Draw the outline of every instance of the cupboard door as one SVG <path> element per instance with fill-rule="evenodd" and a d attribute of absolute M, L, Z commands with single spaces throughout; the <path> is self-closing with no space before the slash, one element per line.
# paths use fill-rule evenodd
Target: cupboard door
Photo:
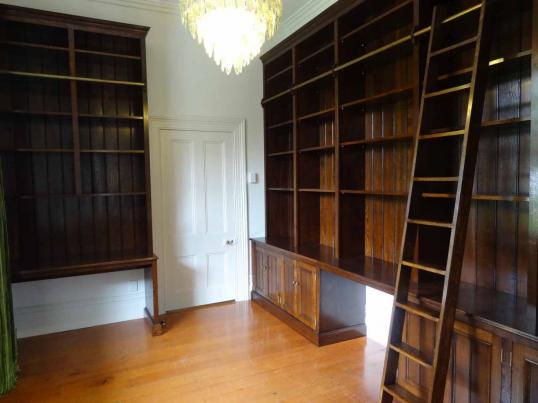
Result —
<path fill-rule="evenodd" d="M 295 261 L 286 257 L 284 257 L 282 266 L 281 270 L 282 274 L 282 308 L 290 314 L 297 317 L 296 310 L 296 298 L 295 275 Z"/>
<path fill-rule="evenodd" d="M 296 317 L 312 329 L 317 329 L 318 303 L 318 284 L 319 280 L 317 267 L 298 261 L 296 263 L 295 277 L 296 295 L 297 306 Z"/>
<path fill-rule="evenodd" d="M 501 364 L 501 338 L 491 333 L 460 322 L 455 322 L 451 348 L 450 363 L 445 386 L 444 402 L 471 403 L 479 402 L 488 403 L 495 403 L 500 402 L 502 369 Z M 427 356 L 431 357 L 434 346 L 435 334 L 435 324 L 431 321 L 410 315 L 406 320 L 404 334 L 406 343 L 424 352 Z M 398 377 L 398 382 L 404 386 L 418 393 L 419 389 L 426 388 L 430 382 L 431 370 L 423 367 L 409 359 L 401 356 Z"/>
<path fill-rule="evenodd" d="M 255 273 L 254 288 L 259 294 L 263 296 L 267 296 L 267 281 L 268 283 L 265 258 L 265 254 L 263 250 L 256 246 L 255 265 Z"/>
<path fill-rule="evenodd" d="M 281 274 L 280 269 L 282 257 L 276 254 L 274 254 L 266 251 L 265 256 L 266 254 L 267 297 L 274 303 L 280 306 L 281 304 Z"/>
<path fill-rule="evenodd" d="M 538 402 L 538 350 L 519 344 L 514 344 L 513 347 L 512 370 L 512 397 L 511 401 L 514 403 L 516 402 L 527 403 Z"/>

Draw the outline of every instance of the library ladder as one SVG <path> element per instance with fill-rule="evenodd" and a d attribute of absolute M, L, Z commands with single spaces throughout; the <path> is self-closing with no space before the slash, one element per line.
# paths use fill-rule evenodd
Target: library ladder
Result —
<path fill-rule="evenodd" d="M 437 5 L 433 11 L 421 102 L 416 130 L 413 162 L 391 322 L 380 395 L 380 402 L 402 401 L 407 402 L 442 402 L 450 355 L 450 350 L 473 184 L 485 93 L 490 44 L 489 33 L 492 3 L 484 0 L 473 9 L 475 22 L 462 26 L 451 17 L 446 17 L 448 11 L 445 5 Z M 421 320 L 432 321 L 435 328 L 434 350 L 429 354 L 404 342 L 404 328 L 406 319 L 415 314 Z M 397 380 L 400 358 L 405 358 L 417 364 L 427 372 L 428 388 L 423 390 L 407 387 Z M 409 296 L 413 284 L 419 289 L 415 297 L 420 297 L 421 284 L 435 284 L 440 304 L 438 309 L 427 308 L 421 299 Z M 458 65 L 466 59 L 471 67 Z"/>

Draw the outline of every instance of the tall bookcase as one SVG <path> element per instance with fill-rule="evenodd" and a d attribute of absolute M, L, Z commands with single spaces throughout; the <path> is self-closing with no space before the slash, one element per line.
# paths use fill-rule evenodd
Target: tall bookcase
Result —
<path fill-rule="evenodd" d="M 156 279 L 156 258 L 153 254 L 152 243 L 145 52 L 145 37 L 149 28 L 2 5 L 0 9 L 0 115 L 0 148 L 8 218 L 11 272 L 13 281 L 19 282 L 146 267 L 148 312 L 159 328 Z"/>
<path fill-rule="evenodd" d="M 430 0 L 341 0 L 263 56 L 266 169 L 266 237 L 252 240 L 255 252 L 267 250 L 288 260 L 307 261 L 319 269 L 321 280 L 327 272 L 393 294 L 403 228 L 415 132 L 433 4 Z M 488 80 L 473 193 L 452 347 L 453 353 L 445 395 L 448 401 L 461 399 L 462 394 L 493 402 L 502 394 L 503 401 L 535 401 L 537 377 L 517 374 L 535 374 L 538 345 L 537 297 L 538 239 L 537 131 L 538 1 L 518 0 L 514 2 L 499 2 L 489 63 Z M 447 54 L 437 73 L 441 88 L 457 87 L 468 81 L 472 59 L 472 34 L 470 28 L 477 24 L 479 0 L 451 1 L 447 18 L 441 22 L 462 52 Z M 419 169 L 426 176 L 449 177 L 455 160 L 450 151 L 458 148 L 457 136 L 451 135 L 461 129 L 466 105 L 463 95 L 455 101 L 436 103 L 436 122 L 419 135 L 432 137 L 422 151 L 428 154 L 428 147 L 441 147 L 447 152 L 443 161 L 430 161 Z M 412 301 L 437 311 L 442 294 L 440 277 L 412 268 Z M 405 342 L 421 351 L 432 352 L 435 334 L 432 324 L 416 315 L 405 321 Z M 451 182 L 439 184 L 423 180 L 418 185 L 423 206 L 441 210 L 455 193 Z M 428 383 L 428 371 L 409 358 L 401 358 L 397 382 L 416 392 Z M 414 254 L 434 264 L 440 261 L 438 233 L 423 231 Z M 335 302 L 336 292 L 325 303 Z"/>

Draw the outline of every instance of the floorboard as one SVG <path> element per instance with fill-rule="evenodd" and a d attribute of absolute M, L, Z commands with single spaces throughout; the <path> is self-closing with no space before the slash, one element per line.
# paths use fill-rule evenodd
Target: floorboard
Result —
<path fill-rule="evenodd" d="M 21 340 L 19 346 L 21 372 L 16 389 L 3 398 L 2 402 L 280 402 L 373 402 L 377 399 L 385 352 L 384 347 L 365 338 L 318 348 L 258 306 L 248 302 L 240 302 L 177 313 L 168 317 L 169 331 L 160 337 L 151 337 L 143 319 Z"/>

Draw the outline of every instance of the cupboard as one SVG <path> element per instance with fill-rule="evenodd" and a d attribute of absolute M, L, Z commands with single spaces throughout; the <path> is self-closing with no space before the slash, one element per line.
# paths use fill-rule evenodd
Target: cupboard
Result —
<path fill-rule="evenodd" d="M 290 251 L 285 251 L 266 244 L 262 239 L 252 240 L 253 272 L 253 299 L 261 304 L 317 345 L 324 345 L 362 336 L 366 333 L 364 303 L 354 303 L 365 298 L 365 290 L 363 285 L 320 270 L 315 261 L 306 258 Z"/>

